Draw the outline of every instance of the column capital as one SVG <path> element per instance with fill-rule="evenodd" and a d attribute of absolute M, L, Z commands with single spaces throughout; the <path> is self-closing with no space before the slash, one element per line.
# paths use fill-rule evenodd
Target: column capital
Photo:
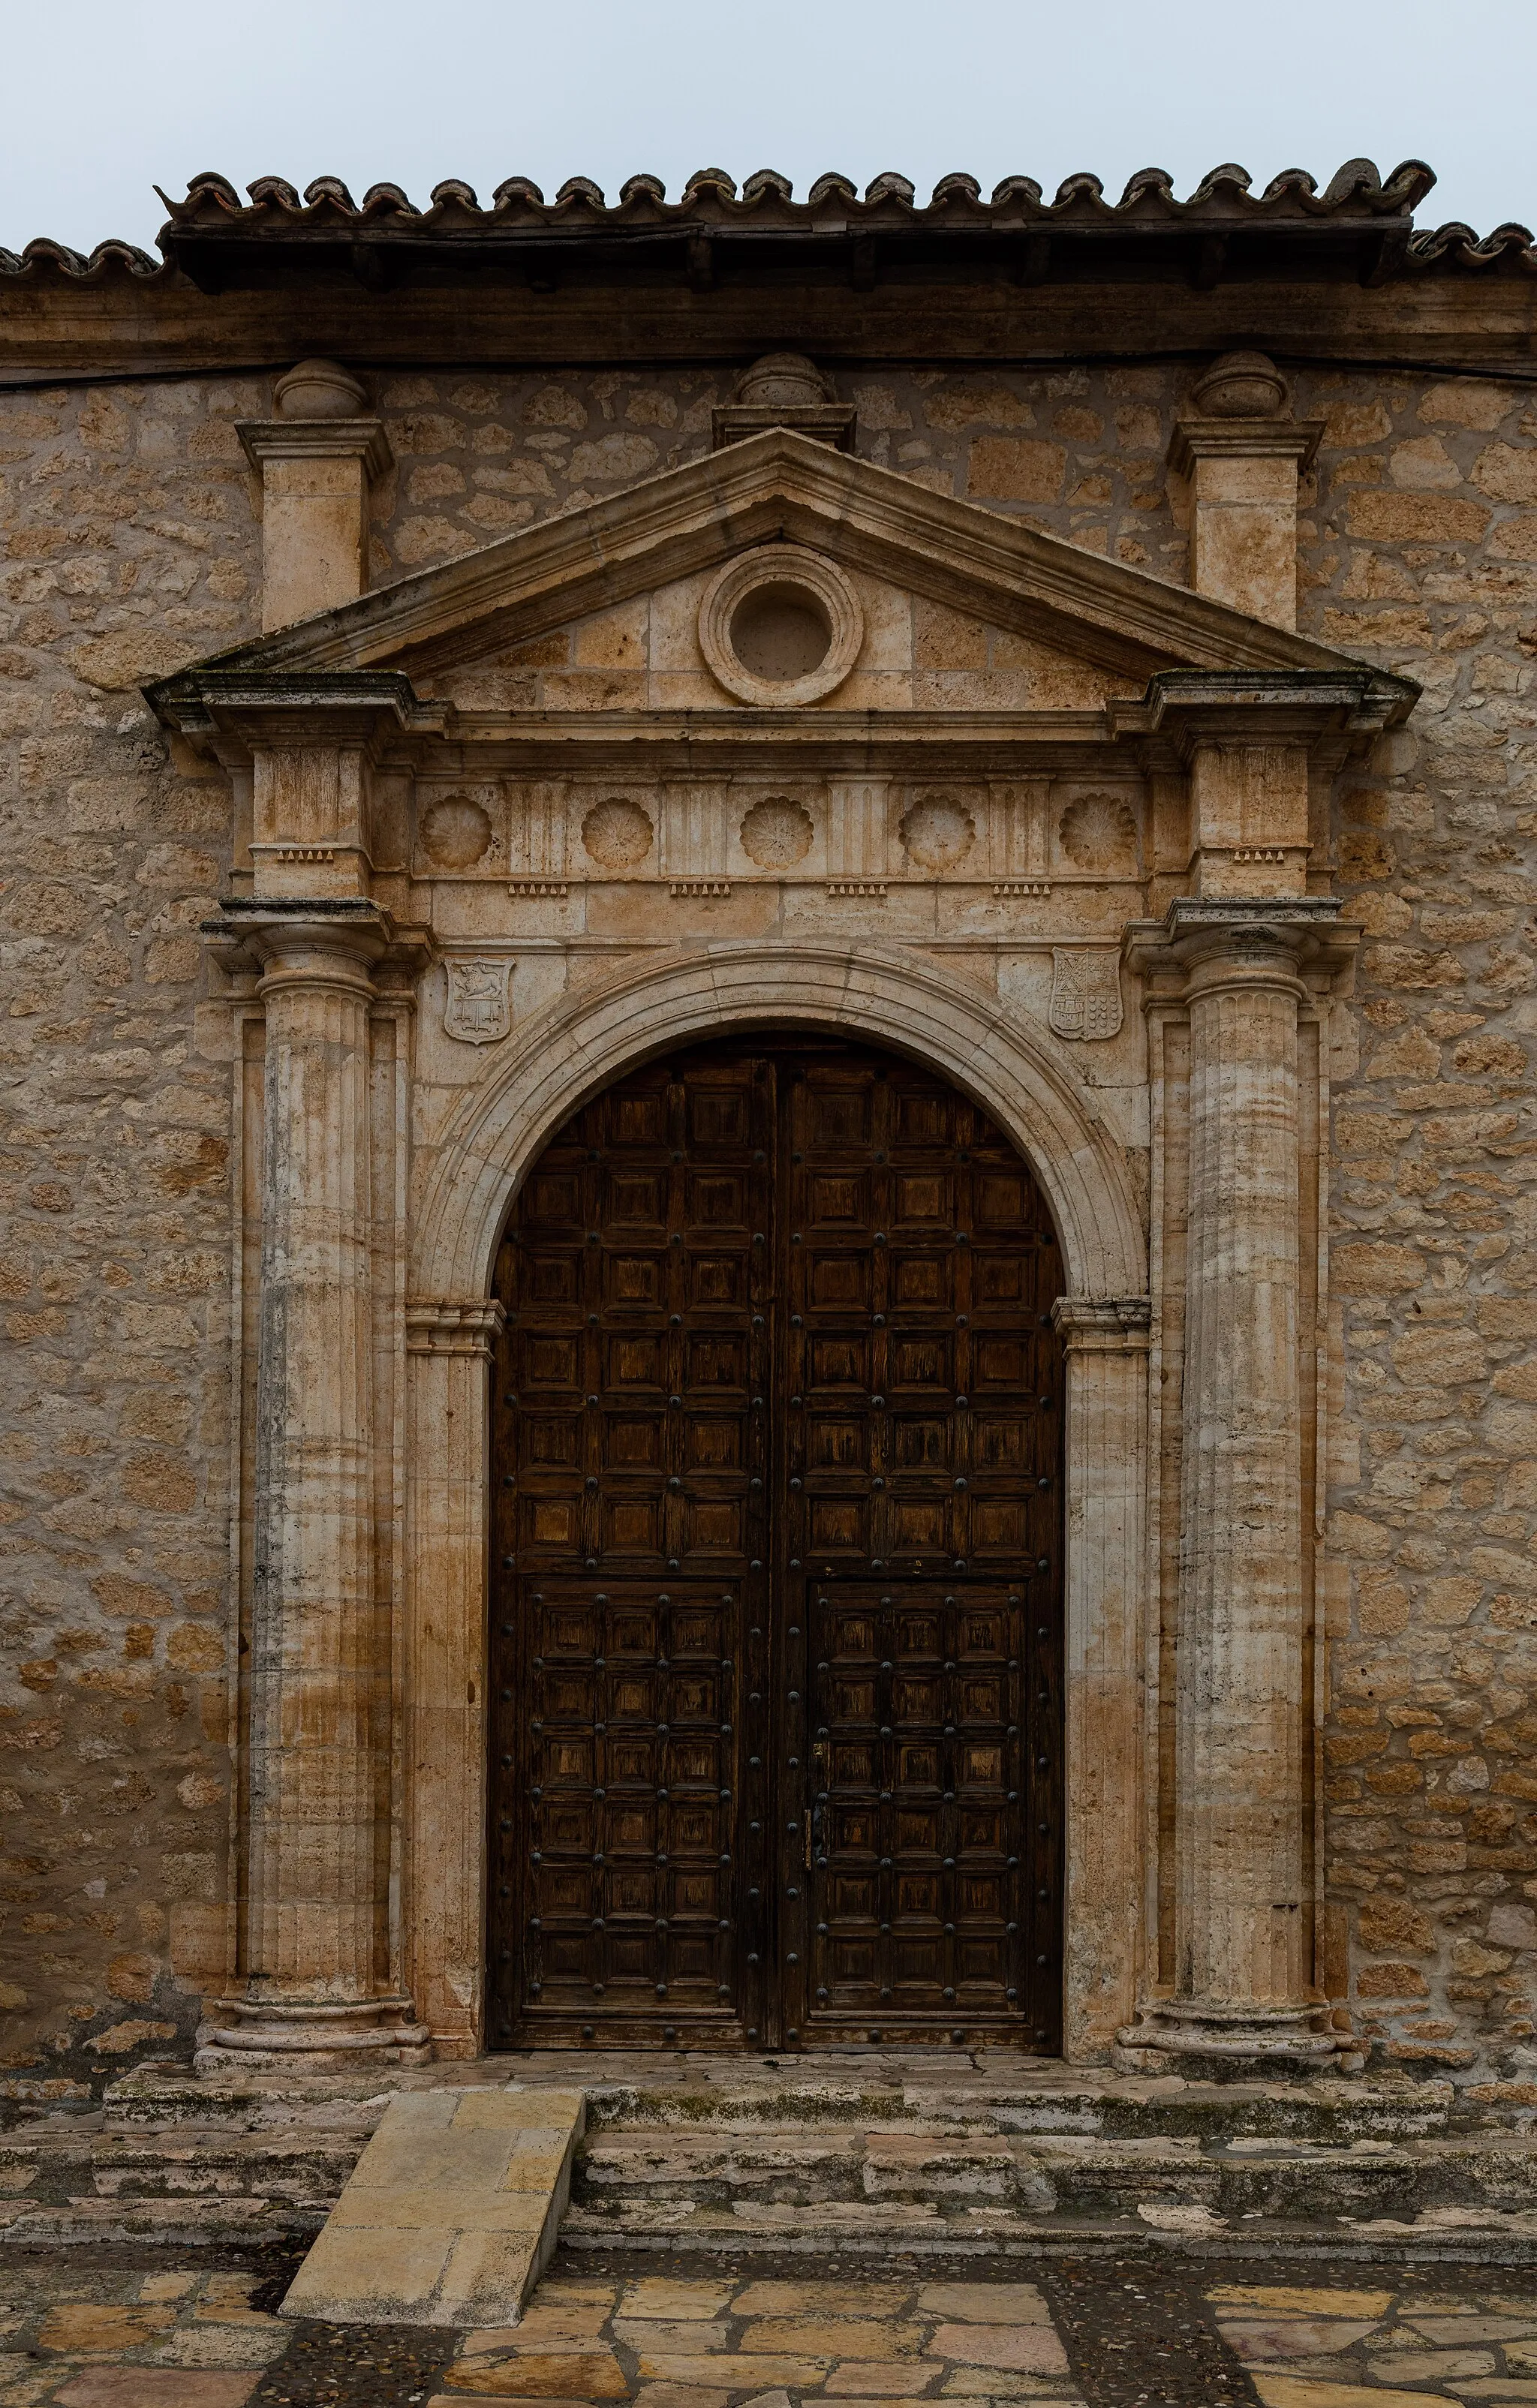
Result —
<path fill-rule="evenodd" d="M 408 1301 L 405 1312 L 408 1353 L 418 1355 L 460 1355 L 489 1359 L 506 1321 L 505 1308 L 498 1299 L 415 1298 Z"/>
<path fill-rule="evenodd" d="M 261 475 L 269 463 L 295 461 L 359 461 L 370 484 L 394 466 L 394 455 L 382 421 L 369 417 L 349 419 L 304 421 L 282 420 L 237 422 L 237 432 L 249 462 Z"/>
<path fill-rule="evenodd" d="M 280 901 L 249 896 L 226 896 L 221 900 L 219 915 L 201 924 L 201 933 L 227 972 L 258 976 L 263 990 L 277 977 L 306 972 L 323 978 L 367 981 L 375 968 L 381 965 L 414 976 L 432 957 L 430 931 L 398 924 L 388 911 L 366 897 L 312 897 Z M 390 1000 L 399 1002 L 401 996 L 392 990 Z"/>
<path fill-rule="evenodd" d="M 1177 475 L 1190 476 L 1199 462 L 1206 460 L 1277 460 L 1294 463 L 1299 473 L 1310 466 L 1318 448 L 1326 421 L 1297 421 L 1278 414 L 1244 421 L 1196 415 L 1177 422 L 1168 450 L 1169 464 Z"/>
<path fill-rule="evenodd" d="M 1137 1353 L 1146 1351 L 1150 1344 L 1152 1305 L 1150 1297 L 1141 1296 L 1102 1298 L 1068 1295 L 1056 1299 L 1051 1309 L 1052 1325 L 1063 1338 L 1067 1353 Z"/>
<path fill-rule="evenodd" d="M 1127 968 L 1148 982 L 1147 1007 L 1185 1000 L 1225 983 L 1273 983 L 1279 979 L 1303 1000 L 1312 990 L 1347 993 L 1361 936 L 1360 927 L 1343 919 L 1341 899 L 1324 895 L 1289 897 L 1178 897 L 1171 904 L 1163 921 L 1128 923 L 1122 941 Z"/>

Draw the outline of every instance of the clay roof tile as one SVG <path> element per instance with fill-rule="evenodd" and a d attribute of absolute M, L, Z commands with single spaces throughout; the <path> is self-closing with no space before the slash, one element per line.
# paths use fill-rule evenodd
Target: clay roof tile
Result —
<path fill-rule="evenodd" d="M 1130 176 L 1117 202 L 1107 201 L 1100 179 L 1085 172 L 1067 177 L 1048 203 L 1035 179 L 1011 174 L 984 200 L 975 178 L 958 169 L 941 177 L 922 205 L 909 179 L 891 169 L 873 177 L 863 194 L 840 172 L 821 174 L 798 202 L 789 179 L 768 167 L 752 174 L 740 190 L 720 167 L 697 169 L 672 203 L 656 177 L 632 175 L 612 206 L 591 178 L 570 177 L 550 203 L 528 178 L 510 176 L 483 208 L 470 185 L 453 178 L 437 184 L 424 212 L 394 182 L 374 183 L 358 205 L 340 178 L 318 177 L 300 194 L 276 175 L 255 179 L 244 201 L 228 179 L 209 169 L 192 178 L 183 200 L 170 201 L 159 245 L 165 265 L 123 243 L 102 243 L 88 258 L 46 238 L 0 255 L 0 277 L 182 276 L 221 291 L 259 247 L 266 274 L 334 259 L 363 276 L 392 276 L 417 244 L 432 275 L 452 274 L 481 240 L 530 242 L 553 257 L 569 244 L 639 231 L 729 238 L 737 226 L 755 240 L 857 238 L 866 229 L 884 247 L 1020 238 L 1041 253 L 1029 274 L 1070 273 L 1073 245 L 1124 236 L 1127 244 L 1198 243 L 1214 275 L 1232 245 L 1277 238 L 1305 262 L 1296 244 L 1357 245 L 1363 280 L 1483 270 L 1537 273 L 1537 251 L 1526 227 L 1507 222 L 1483 239 L 1463 224 L 1415 230 L 1412 212 L 1435 181 L 1425 162 L 1405 159 L 1385 179 L 1370 159 L 1348 160 L 1321 190 L 1305 169 L 1287 167 L 1256 194 L 1248 170 L 1230 161 L 1214 167 L 1181 200 L 1165 170 L 1150 165 Z M 661 258 L 648 244 L 630 257 Z"/>

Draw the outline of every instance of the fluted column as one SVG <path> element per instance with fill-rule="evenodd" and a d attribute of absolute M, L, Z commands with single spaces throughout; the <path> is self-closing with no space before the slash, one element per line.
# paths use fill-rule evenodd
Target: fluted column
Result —
<path fill-rule="evenodd" d="M 293 2053 L 420 2050 L 426 2036 L 387 1982 L 389 1639 L 375 1571 L 369 1139 L 371 960 L 384 946 L 376 913 L 338 924 L 297 908 L 264 914 L 250 941 L 265 966 L 258 990 L 266 1013 L 260 1326 L 249 1700 L 249 1854 L 240 1997 L 223 2002 L 213 2047 Z"/>
<path fill-rule="evenodd" d="M 1294 907 L 1174 907 L 1174 949 L 1185 968 L 1191 1039 L 1180 1580 L 1175 1712 L 1175 1996 L 1144 2005 L 1144 2022 L 1121 2035 L 1125 2045 L 1232 2058 L 1325 2058 L 1339 2046 L 1312 1983 L 1307 1907 L 1304 1651 L 1301 1526 L 1298 1010 L 1306 995 L 1299 966 L 1315 952 L 1318 919 L 1336 908 L 1301 899 Z"/>

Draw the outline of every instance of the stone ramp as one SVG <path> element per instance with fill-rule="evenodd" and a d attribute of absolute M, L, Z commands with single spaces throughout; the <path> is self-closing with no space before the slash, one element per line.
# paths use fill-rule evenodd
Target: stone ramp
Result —
<path fill-rule="evenodd" d="M 582 2093 L 542 2087 L 536 2090 L 439 2089 L 394 2096 L 280 2310 L 285 2317 L 467 2328 L 513 2326 L 553 2251 L 568 2195 L 572 2159 L 585 2120 Z"/>

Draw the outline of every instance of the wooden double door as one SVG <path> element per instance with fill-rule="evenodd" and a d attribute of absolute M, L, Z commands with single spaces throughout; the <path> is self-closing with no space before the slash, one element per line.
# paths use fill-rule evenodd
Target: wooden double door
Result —
<path fill-rule="evenodd" d="M 1005 2039 L 1042 2054 L 1059 2047 L 1062 1905 L 1061 1353 L 1049 1312 L 1062 1282 L 1045 1204 L 1021 1156 L 976 1106 L 921 1067 L 850 1044 L 754 1038 L 664 1057 L 598 1095 L 551 1142 L 524 1182 L 496 1267 L 507 1319 L 495 1372 L 489 2035 L 492 2045 L 734 2045 L 755 2049 Z"/>

